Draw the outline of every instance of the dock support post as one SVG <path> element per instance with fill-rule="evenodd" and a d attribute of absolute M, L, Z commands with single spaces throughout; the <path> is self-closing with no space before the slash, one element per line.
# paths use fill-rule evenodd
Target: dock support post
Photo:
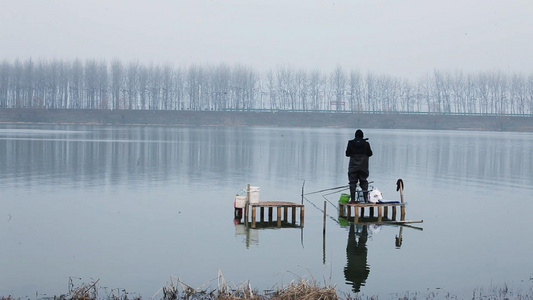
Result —
<path fill-rule="evenodd" d="M 248 222 L 249 209 L 250 197 L 250 184 L 247 184 L 246 196 L 245 213 L 245 223 L 247 226 Z"/>
<path fill-rule="evenodd" d="M 292 219 L 292 224 L 295 224 L 296 220 L 296 207 L 292 207 L 292 217 L 291 221 Z"/>
<path fill-rule="evenodd" d="M 339 217 L 343 217 L 344 219 L 345 215 L 345 204 L 341 203 L 339 203 Z"/>
<path fill-rule="evenodd" d="M 256 207 L 254 206 L 252 206 L 252 228 L 255 228 L 256 226 Z"/>
<path fill-rule="evenodd" d="M 282 221 L 282 210 L 280 206 L 278 206 L 277 209 L 277 226 L 280 227 L 281 227 Z"/>
<path fill-rule="evenodd" d="M 249 212 L 248 213 L 249 209 L 249 205 L 247 201 L 245 204 L 244 215 L 244 219 L 245 225 L 247 228 L 249 221 L 249 216 L 248 218 Z"/>
<path fill-rule="evenodd" d="M 301 206 L 300 213 L 300 226 L 303 227 L 304 225 L 304 206 Z"/>

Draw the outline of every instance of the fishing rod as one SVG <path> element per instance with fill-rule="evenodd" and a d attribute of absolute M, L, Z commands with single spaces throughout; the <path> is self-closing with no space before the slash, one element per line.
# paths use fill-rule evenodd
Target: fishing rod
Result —
<path fill-rule="evenodd" d="M 346 189 L 334 191 L 334 192 L 327 193 L 322 195 L 323 197 L 326 196 L 338 193 L 349 189 L 348 186 Z"/>
<path fill-rule="evenodd" d="M 323 192 L 328 191 L 334 190 L 345 189 L 349 188 L 349 185 L 344 185 L 342 186 L 341 186 L 325 189 L 308 193 L 304 193 L 301 195 L 309 195 Z M 372 181 L 367 182 L 370 184 L 374 182 Z M 332 194 L 337 192 L 333 192 L 329 194 Z M 304 183 L 305 185 L 305 180 Z M 303 186 L 302 189 L 303 191 Z M 328 193 L 327 195 L 329 195 Z"/>
<path fill-rule="evenodd" d="M 309 195 L 318 193 L 326 191 L 342 189 L 350 187 L 348 186 L 350 185 L 345 185 L 343 186 L 335 187 L 321 190 L 313 192 L 302 194 L 305 195 Z"/>

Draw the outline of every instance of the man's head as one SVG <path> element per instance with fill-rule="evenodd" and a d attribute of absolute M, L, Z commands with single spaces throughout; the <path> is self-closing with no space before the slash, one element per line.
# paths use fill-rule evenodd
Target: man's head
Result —
<path fill-rule="evenodd" d="M 359 129 L 355 132 L 355 137 L 358 138 L 363 138 L 364 136 L 363 131 Z"/>

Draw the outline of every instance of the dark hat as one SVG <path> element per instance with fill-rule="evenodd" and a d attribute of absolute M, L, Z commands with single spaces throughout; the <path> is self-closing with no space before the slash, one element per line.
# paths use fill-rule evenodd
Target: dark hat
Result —
<path fill-rule="evenodd" d="M 355 132 L 355 137 L 358 138 L 363 138 L 364 136 L 363 131 L 359 129 Z"/>

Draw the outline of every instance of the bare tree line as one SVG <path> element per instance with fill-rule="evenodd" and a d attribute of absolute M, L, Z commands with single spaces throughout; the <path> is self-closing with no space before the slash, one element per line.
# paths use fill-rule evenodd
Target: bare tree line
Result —
<path fill-rule="evenodd" d="M 328 74 L 320 71 L 296 70 L 286 66 L 281 66 L 262 74 L 249 67 L 238 65 L 193 65 L 186 67 L 175 67 L 168 65 L 144 65 L 138 62 L 124 63 L 116 59 L 110 63 L 94 60 L 65 62 L 61 61 L 36 61 L 29 59 L 24 61 L 3 61 L 0 65 L 0 108 L 83 109 L 164 110 L 206 110 L 215 111 L 238 110 L 330 111 L 347 112 L 464 114 L 533 115 L 533 75 L 505 74 L 500 71 L 483 72 L 468 74 L 460 71 L 452 72 L 435 71 L 421 79 L 413 80 L 368 72 L 348 71 L 339 66 Z"/>

